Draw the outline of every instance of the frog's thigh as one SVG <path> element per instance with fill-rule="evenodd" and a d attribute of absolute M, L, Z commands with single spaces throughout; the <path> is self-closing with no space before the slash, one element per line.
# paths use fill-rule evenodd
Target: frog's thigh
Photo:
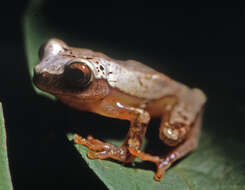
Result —
<path fill-rule="evenodd" d="M 123 144 L 120 148 L 100 141 L 91 137 L 85 139 L 76 135 L 75 138 L 75 143 L 85 145 L 90 149 L 94 151 L 100 151 L 98 152 L 89 152 L 88 155 L 91 159 L 104 159 L 111 158 L 123 162 L 130 162 L 134 160 L 136 156 L 133 156 L 129 153 L 128 148 L 131 147 L 134 149 L 138 150 L 141 148 L 145 135 L 148 123 L 149 123 L 150 117 L 149 113 L 141 109 L 126 106 L 120 105 L 122 104 L 117 103 L 115 107 L 113 113 L 118 112 L 118 118 L 130 120 L 130 127 L 126 138 Z M 109 112 L 105 113 L 102 115 L 110 116 Z M 111 117 L 115 117 L 115 115 L 111 115 Z"/>
<path fill-rule="evenodd" d="M 186 103 L 181 103 L 174 106 L 173 109 L 166 112 L 163 115 L 161 123 L 159 130 L 159 136 L 160 138 L 166 145 L 171 146 L 176 146 L 182 142 L 183 141 L 184 141 L 188 134 L 190 129 L 190 127 L 194 121 L 197 115 L 199 110 L 195 112 L 192 111 L 194 110 L 188 109 L 188 105 L 184 104 Z"/>
<path fill-rule="evenodd" d="M 181 158 L 192 151 L 197 147 L 200 134 L 201 124 L 202 117 L 202 113 L 199 113 L 196 118 L 193 124 L 190 129 L 185 141 L 172 149 L 172 150 L 167 156 L 162 159 L 162 162 L 157 164 L 157 171 L 155 177 L 156 180 L 162 179 L 161 178 L 165 170 L 169 168 L 172 164 L 172 163 Z"/>
<path fill-rule="evenodd" d="M 131 153 L 132 154 L 138 157 L 143 160 L 152 162 L 156 164 L 157 168 L 154 179 L 158 181 L 161 179 L 164 174 L 165 170 L 167 170 L 171 165 L 173 163 L 177 160 L 181 158 L 196 148 L 198 144 L 199 134 L 200 136 L 201 120 L 202 114 L 198 114 L 197 118 L 190 130 L 185 141 L 177 146 L 173 148 L 169 154 L 163 157 L 155 156 L 138 151 L 136 151 L 133 149 L 129 149 Z"/>

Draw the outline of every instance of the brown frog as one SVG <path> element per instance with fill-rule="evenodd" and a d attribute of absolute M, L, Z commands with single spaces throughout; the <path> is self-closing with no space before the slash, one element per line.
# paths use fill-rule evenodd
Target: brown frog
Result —
<path fill-rule="evenodd" d="M 201 124 L 202 109 L 206 101 L 206 97 L 200 89 L 190 88 L 139 62 L 132 60 L 122 61 L 113 59 L 101 53 L 86 49 L 70 47 L 62 41 L 57 39 L 51 39 L 41 47 L 39 52 L 40 62 L 34 69 L 34 76 L 33 80 L 35 85 L 42 90 L 52 94 L 66 104 L 77 109 L 96 113 L 104 116 L 126 120 L 131 122 L 126 139 L 120 148 L 110 144 L 105 143 L 90 136 L 83 138 L 75 133 L 74 139 L 75 143 L 87 146 L 91 151 L 88 152 L 88 157 L 92 159 L 106 159 L 110 158 L 124 163 L 131 162 L 137 157 L 145 161 L 149 161 L 155 163 L 157 167 L 154 179 L 158 181 L 161 179 L 166 169 L 170 167 L 172 163 L 189 153 L 197 147 Z M 165 145 L 173 147 L 167 155 L 160 157 L 141 152 L 141 148 L 150 118 L 161 118 L 159 133 L 159 137 Z"/>

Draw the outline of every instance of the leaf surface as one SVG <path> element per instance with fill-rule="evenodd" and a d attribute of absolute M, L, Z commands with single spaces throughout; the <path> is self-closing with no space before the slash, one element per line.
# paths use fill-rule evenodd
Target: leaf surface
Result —
<path fill-rule="evenodd" d="M 3 113 L 2 105 L 0 102 L 0 189 L 3 190 L 11 190 L 13 189 L 11 179 L 9 168 L 7 152 L 6 136 L 6 132 L 5 129 Z"/>

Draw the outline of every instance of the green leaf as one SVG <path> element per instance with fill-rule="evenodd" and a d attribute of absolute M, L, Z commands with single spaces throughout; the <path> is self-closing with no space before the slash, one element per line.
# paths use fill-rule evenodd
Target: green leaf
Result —
<path fill-rule="evenodd" d="M 57 35 L 54 34 L 56 33 L 51 31 L 51 27 L 47 27 L 45 22 L 43 18 L 42 12 L 39 9 L 41 8 L 43 1 L 39 0 L 35 0 L 37 1 L 31 1 L 28 8 L 27 8 L 23 18 L 23 27 L 24 33 L 25 47 L 29 71 L 31 79 L 32 81 L 33 73 L 34 75 L 33 70 L 35 66 L 38 62 L 39 61 L 38 54 L 39 47 L 46 41 L 50 38 Z M 33 85 L 34 90 L 39 94 L 49 97 L 51 99 L 55 99 L 55 97 L 47 93 L 40 90 Z"/>
<path fill-rule="evenodd" d="M 94 160 L 88 159 L 87 154 L 88 149 L 79 145 L 75 145 L 75 146 L 89 166 L 99 177 L 106 185 L 110 190 L 129 189 L 160 189 L 183 190 L 196 190 L 194 189 L 203 190 L 209 189 L 216 190 L 237 190 L 245 189 L 245 160 L 241 160 L 242 156 L 244 159 L 245 150 L 242 144 L 238 142 L 234 143 L 231 139 L 222 139 L 223 136 L 218 137 L 214 134 L 211 134 L 204 130 L 201 137 L 198 149 L 194 152 L 183 159 L 175 166 L 170 168 L 166 173 L 163 179 L 159 182 L 154 181 L 153 178 L 154 172 L 150 170 L 133 168 L 126 167 L 115 162 L 104 160 Z M 229 149 L 231 155 L 227 156 L 225 147 Z M 72 135 L 70 134 L 68 139 L 73 140 Z M 119 144 L 121 143 L 113 141 L 112 144 Z M 107 142 L 111 142 L 108 139 Z"/>
<path fill-rule="evenodd" d="M 0 189 L 3 190 L 11 190 L 13 189 L 11 179 L 8 162 L 7 152 L 6 135 L 4 121 L 2 105 L 0 102 Z"/>
<path fill-rule="evenodd" d="M 212 104 L 212 109 L 207 109 L 207 114 L 204 115 L 204 128 L 201 137 L 199 146 L 197 150 L 183 159 L 167 171 L 160 183 L 153 180 L 154 170 L 144 168 L 140 168 L 136 166 L 129 167 L 113 161 L 105 160 L 94 160 L 88 159 L 87 154 L 88 149 L 79 145 L 74 145 L 88 165 L 93 171 L 110 190 L 131 189 L 139 190 L 140 189 L 160 189 L 183 190 L 204 190 L 208 189 L 217 190 L 237 190 L 245 189 L 245 151 L 243 142 L 240 138 L 242 133 L 234 133 L 234 131 L 239 131 L 239 124 L 229 123 L 223 119 L 228 118 L 232 120 L 230 115 L 226 116 L 221 110 L 229 109 L 225 99 L 226 107 L 222 109 L 223 104 L 218 105 Z M 44 13 L 42 10 L 41 1 L 32 1 L 25 14 L 23 22 L 26 47 L 26 51 L 31 78 L 33 75 L 33 67 L 38 61 L 38 47 L 51 37 L 60 37 L 69 44 L 70 39 L 64 34 L 60 34 L 59 30 L 48 24 L 44 17 Z M 112 143 L 119 146 L 123 140 L 117 140 L 105 139 L 105 141 Z M 77 40 L 76 45 L 84 44 L 80 47 L 85 47 L 89 44 Z M 34 88 L 37 93 L 52 98 L 51 96 Z M 68 133 L 68 137 L 72 142 L 73 135 Z M 233 104 L 229 110 L 234 110 Z M 234 117 L 238 114 L 234 112 Z M 136 160 L 137 163 L 142 161 Z"/>
<path fill-rule="evenodd" d="M 105 184 L 110 190 L 119 190 L 130 189 L 134 190 L 147 189 L 145 190 L 152 189 L 164 189 L 162 188 L 171 189 L 179 189 L 184 190 L 189 188 L 186 183 L 178 173 L 173 168 L 168 171 L 164 178 L 165 179 L 160 182 L 153 181 L 154 171 L 152 171 L 135 167 L 130 168 L 118 163 L 112 161 L 104 160 L 90 160 L 87 156 L 88 149 L 83 146 L 79 145 L 74 145 L 80 153 L 82 157 L 88 165 L 98 176 Z M 116 145 L 122 144 L 122 141 L 112 141 L 108 140 L 106 141 Z M 67 137 L 72 141 L 73 137 L 70 133 Z M 136 164 L 142 161 L 136 160 Z"/>

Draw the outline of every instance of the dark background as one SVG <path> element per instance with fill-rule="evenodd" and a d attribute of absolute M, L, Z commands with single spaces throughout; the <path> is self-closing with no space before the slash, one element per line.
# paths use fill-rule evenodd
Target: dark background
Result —
<path fill-rule="evenodd" d="M 111 8 L 84 8 L 84 4 L 76 4 L 72 1 L 60 2 L 49 1 L 44 8 L 49 23 L 53 25 L 63 33 L 70 33 L 71 38 L 77 38 L 99 44 L 106 47 L 109 54 L 114 52 L 120 59 L 132 59 L 148 61 L 151 66 L 158 70 L 166 73 L 172 77 L 189 85 L 199 87 L 207 93 L 209 100 L 207 110 L 215 109 L 212 114 L 221 112 L 231 124 L 232 119 L 237 118 L 235 130 L 239 133 L 244 134 L 244 124 L 236 114 L 245 111 L 244 65 L 245 59 L 245 9 L 231 9 L 154 9 L 144 8 L 144 3 L 110 3 Z M 82 121 L 77 121 L 81 124 L 89 123 L 89 126 L 95 126 L 100 123 L 101 128 L 89 129 L 95 134 L 99 132 L 110 137 L 115 132 L 119 137 L 126 132 L 127 128 L 118 130 L 109 127 L 117 125 L 124 126 L 125 122 L 105 118 L 86 113 L 82 114 L 57 102 L 53 102 L 44 97 L 37 96 L 33 91 L 29 77 L 25 54 L 21 21 L 23 12 L 27 5 L 27 1 L 16 3 L 10 3 L 1 7 L 1 21 L 0 44 L 1 52 L 0 75 L 0 100 L 3 104 L 8 138 L 8 148 L 11 173 L 15 189 L 81 189 L 85 187 L 105 189 L 103 185 L 81 160 L 79 155 L 71 144 L 65 137 L 65 133 L 71 131 L 70 119 L 74 117 L 78 120 L 82 117 Z M 124 50 L 120 54 L 113 51 Z"/>

